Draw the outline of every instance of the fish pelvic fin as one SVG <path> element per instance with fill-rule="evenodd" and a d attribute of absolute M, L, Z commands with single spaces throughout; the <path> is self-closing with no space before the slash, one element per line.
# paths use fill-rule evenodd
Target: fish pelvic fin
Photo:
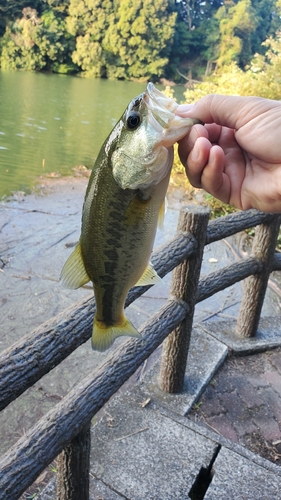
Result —
<path fill-rule="evenodd" d="M 153 267 L 151 263 L 149 263 L 144 272 L 138 281 L 134 286 L 141 286 L 152 285 L 163 282 L 162 281 L 162 280 L 157 273 Z"/>
<path fill-rule="evenodd" d="M 67 260 L 62 269 L 60 279 L 61 284 L 66 288 L 72 289 L 76 289 L 83 286 L 90 281 L 90 279 L 86 271 L 82 257 L 81 246 L 80 242 L 79 242 L 72 253 Z"/>
<path fill-rule="evenodd" d="M 94 319 L 92 338 L 92 349 L 102 352 L 108 349 L 114 342 L 117 337 L 122 336 L 129 336 L 139 338 L 142 336 L 139 333 L 127 318 L 123 314 L 123 319 L 120 323 L 108 326 L 102 321 L 96 319 L 96 316 Z"/>

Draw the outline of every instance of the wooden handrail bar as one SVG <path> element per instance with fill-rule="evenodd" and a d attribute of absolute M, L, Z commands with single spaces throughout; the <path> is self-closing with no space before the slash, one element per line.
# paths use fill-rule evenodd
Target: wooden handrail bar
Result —
<path fill-rule="evenodd" d="M 0 411 L 4 408 L 43 376 L 56 366 L 91 337 L 93 316 L 95 311 L 95 305 L 93 297 L 82 300 L 43 324 L 2 352 L 0 356 Z M 164 246 L 152 255 L 152 262 L 159 275 L 163 277 L 175 267 L 184 259 L 191 257 L 196 248 L 196 240 L 188 233 L 180 233 Z M 262 213 L 256 210 L 250 210 L 246 212 L 238 212 L 210 222 L 207 229 L 206 244 L 216 241 L 256 224 L 271 220 L 272 215 Z M 149 287 L 136 287 L 130 291 L 126 303 L 126 307 L 144 293 Z M 281 258 L 278 253 L 273 261 L 272 270 L 281 269 Z"/>
<path fill-rule="evenodd" d="M 99 368 L 86 377 L 60 402 L 43 417 L 13 446 L 0 459 L 0 500 L 15 500 L 23 493 L 45 468 L 89 423 L 95 414 L 163 341 L 192 311 L 186 302 L 179 298 L 168 302 L 139 330 L 143 337 L 139 340 L 131 339 L 114 351 Z M 63 360 L 91 336 L 93 316 L 95 311 L 94 298 L 90 297 L 81 301 L 44 324 L 3 352 L 0 357 L 0 409 L 2 409 Z M 197 303 L 245 278 L 263 272 L 264 261 L 256 256 L 251 256 L 201 278 L 198 284 L 196 298 Z M 205 245 L 260 224 L 270 224 L 277 216 L 273 214 L 265 214 L 255 210 L 227 215 L 210 222 L 202 239 Z M 177 266 L 185 259 L 189 259 L 198 250 L 198 244 L 194 236 L 186 232 L 180 232 L 168 243 L 152 255 L 152 262 L 159 275 L 163 277 Z M 126 303 L 126 307 L 146 291 L 150 287 L 137 287 L 130 291 Z M 281 255 L 276 252 L 269 271 L 281 270 Z"/>

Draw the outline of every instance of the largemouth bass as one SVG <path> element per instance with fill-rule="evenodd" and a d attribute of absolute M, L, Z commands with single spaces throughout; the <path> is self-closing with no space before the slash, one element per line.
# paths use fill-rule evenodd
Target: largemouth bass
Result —
<path fill-rule="evenodd" d="M 160 280 L 149 262 L 157 228 L 157 222 L 163 218 L 166 193 L 173 161 L 173 144 L 187 134 L 191 127 L 197 120 L 175 116 L 177 103 L 155 88 L 153 84 L 149 82 L 145 92 L 132 100 L 121 118 L 103 144 L 93 168 L 84 200 L 80 241 L 64 265 L 61 275 L 61 280 L 64 286 L 73 289 L 83 286 L 89 281 L 93 282 L 96 305 L 96 312 L 93 325 L 92 344 L 93 349 L 103 351 L 110 347 L 117 337 L 125 335 L 139 337 L 139 333 L 124 315 L 124 305 L 129 289 L 136 285 L 153 284 Z"/>

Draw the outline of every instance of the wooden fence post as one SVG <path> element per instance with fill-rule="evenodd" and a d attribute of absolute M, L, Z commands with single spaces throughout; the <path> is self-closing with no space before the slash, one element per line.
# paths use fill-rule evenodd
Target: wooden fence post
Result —
<path fill-rule="evenodd" d="M 91 436 L 90 434 L 91 422 L 89 422 L 60 454 L 58 458 L 57 485 L 57 500 L 89 500 L 89 482 L 90 460 L 90 450 Z"/>
<path fill-rule="evenodd" d="M 160 385 L 161 389 L 171 393 L 179 392 L 183 386 L 191 333 L 197 294 L 197 287 L 199 279 L 209 216 L 209 208 L 195 205 L 191 205 L 183 208 L 180 212 L 177 232 L 190 232 L 195 238 L 197 242 L 197 248 L 193 256 L 189 259 L 184 261 L 174 269 L 172 276 L 171 295 L 174 300 L 183 301 L 186 305 L 187 311 L 187 316 L 171 334 L 166 339 L 163 344 L 162 357 L 160 371 Z"/>
<path fill-rule="evenodd" d="M 269 277 L 273 264 L 276 242 L 278 236 L 280 223 L 280 214 L 273 215 L 271 221 L 260 225 L 256 229 L 252 249 L 252 256 L 256 257 L 262 261 L 263 267 L 261 272 L 251 276 L 245 280 L 242 300 L 236 326 L 236 334 L 245 337 L 254 337 L 256 333 L 266 290 Z"/>

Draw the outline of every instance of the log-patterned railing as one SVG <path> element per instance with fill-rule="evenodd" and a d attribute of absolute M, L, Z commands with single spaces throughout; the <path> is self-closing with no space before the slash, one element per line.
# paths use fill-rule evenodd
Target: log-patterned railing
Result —
<path fill-rule="evenodd" d="M 232 214 L 208 223 L 208 210 L 194 206 L 182 208 L 177 234 L 169 243 L 153 254 L 152 262 L 161 278 L 174 269 L 173 273 L 170 299 L 140 330 L 141 340 L 130 339 L 114 351 L 99 368 L 88 375 L 4 454 L 0 461 L 0 500 L 16 500 L 34 481 L 44 469 L 59 455 L 57 482 L 57 500 L 89 500 L 90 421 L 96 413 L 162 342 L 164 343 L 161 367 L 160 385 L 163 390 L 174 392 L 179 391 L 182 387 L 191 332 L 195 304 L 245 278 L 245 288 L 237 323 L 237 334 L 241 336 L 253 336 L 256 330 L 270 272 L 281 269 L 281 254 L 274 252 L 280 223 L 280 215 L 267 214 L 254 210 Z M 0 357 L 0 409 L 4 408 L 80 346 L 90 338 L 95 305 L 92 298 L 81 301 L 38 328 L 3 352 Z M 204 246 L 251 227 L 259 226 L 256 232 L 251 256 L 199 279 Z M 131 290 L 127 299 L 127 307 L 150 287 L 138 287 Z"/>

